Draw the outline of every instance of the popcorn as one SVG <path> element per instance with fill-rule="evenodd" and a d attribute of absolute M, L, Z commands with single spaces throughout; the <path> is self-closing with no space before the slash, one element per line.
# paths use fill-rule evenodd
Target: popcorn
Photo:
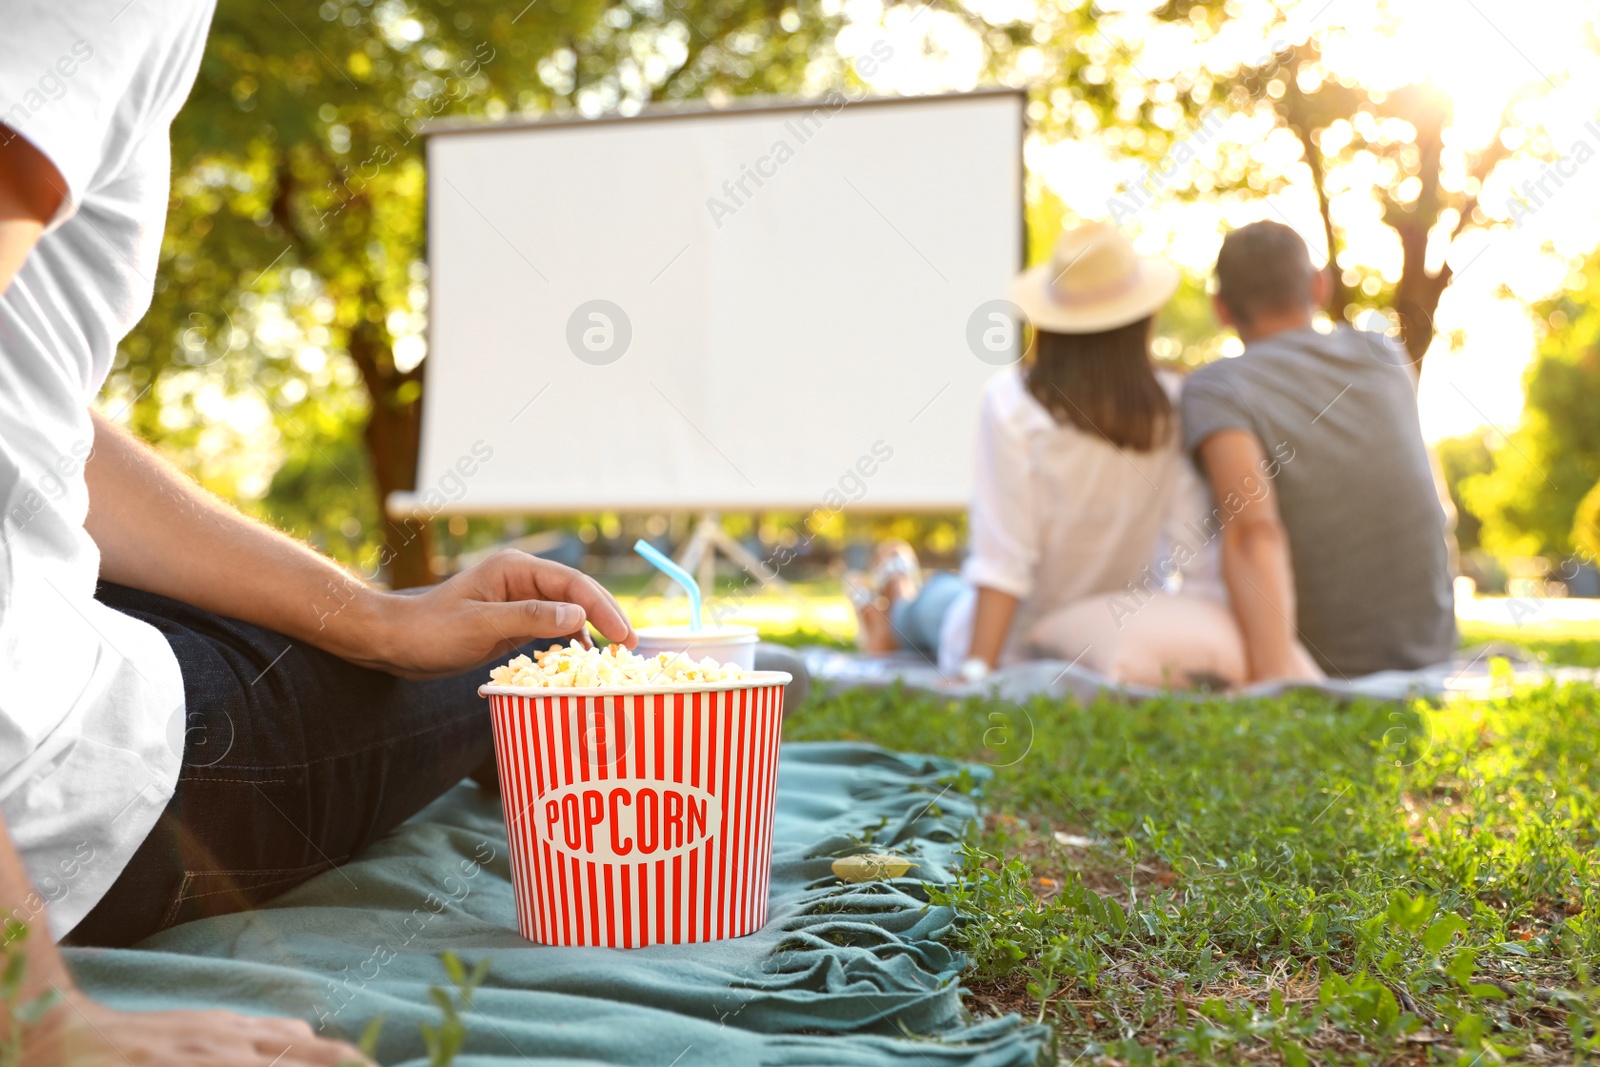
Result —
<path fill-rule="evenodd" d="M 707 657 L 697 662 L 682 653 L 662 652 L 650 657 L 642 657 L 620 645 L 611 645 L 603 649 L 585 648 L 574 639 L 568 647 L 556 646 L 529 656 L 517 655 L 508 664 L 491 669 L 491 685 L 523 688 L 618 687 L 705 684 L 741 679 L 744 672 L 736 665 L 722 665 Z"/>

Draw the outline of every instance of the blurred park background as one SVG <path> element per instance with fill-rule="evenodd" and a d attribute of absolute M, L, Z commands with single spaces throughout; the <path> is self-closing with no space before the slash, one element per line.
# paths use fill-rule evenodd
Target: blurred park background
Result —
<path fill-rule="evenodd" d="M 221 0 L 195 91 L 174 127 L 173 199 L 153 308 L 123 346 L 101 405 L 218 493 L 380 581 L 403 587 L 434 580 L 506 538 L 519 537 L 634 594 L 646 578 L 629 546 L 639 536 L 680 544 L 694 516 L 608 514 L 389 522 L 380 507 L 388 492 L 411 488 L 427 358 L 428 280 L 420 126 L 430 118 L 624 115 L 663 101 L 724 102 L 740 96 L 909 95 L 1005 85 L 1029 90 L 1026 206 L 1038 258 L 1064 219 L 1113 218 L 1146 251 L 1163 250 L 1186 268 L 1183 290 L 1159 322 L 1158 354 L 1189 367 L 1238 350 L 1210 320 L 1206 274 L 1227 227 L 1267 216 L 1289 222 L 1334 269 L 1330 316 L 1396 335 L 1419 368 L 1421 416 L 1456 508 L 1460 571 L 1486 599 L 1462 602 L 1469 635 L 1600 631 L 1600 245 L 1600 14 L 1586 0 L 1544 0 L 1515 7 L 1399 0 L 1224 0 L 1086 4 L 1057 0 L 951 0 L 917 5 L 865 0 L 328 0 L 320 6 Z M 883 534 L 908 536 L 934 565 L 956 564 L 966 535 L 960 514 L 864 518 L 843 511 L 812 541 L 795 514 L 724 515 L 727 528 L 766 559 L 780 546 L 797 550 L 783 574 L 814 596 L 803 610 L 747 602 L 741 616 L 762 626 L 841 638 L 852 625 L 837 579 Z M 527 461 L 578 463 L 600 440 L 573 444 Z"/>

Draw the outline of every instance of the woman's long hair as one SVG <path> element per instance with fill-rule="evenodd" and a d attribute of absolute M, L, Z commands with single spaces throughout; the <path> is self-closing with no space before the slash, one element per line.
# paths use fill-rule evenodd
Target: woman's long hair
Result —
<path fill-rule="evenodd" d="M 1117 448 L 1145 452 L 1167 443 L 1172 433 L 1174 420 L 1170 399 L 1157 380 L 1148 350 L 1153 315 L 1116 329 L 1086 334 L 1066 334 L 1035 330 L 1032 362 L 1024 374 L 1029 393 L 1061 424 L 1069 424 L 1102 437 Z"/>

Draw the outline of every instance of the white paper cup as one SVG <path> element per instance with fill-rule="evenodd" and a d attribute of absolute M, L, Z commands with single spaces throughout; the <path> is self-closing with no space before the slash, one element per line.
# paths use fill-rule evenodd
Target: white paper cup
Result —
<path fill-rule="evenodd" d="M 758 635 L 754 627 L 732 625 L 706 628 L 694 632 L 686 626 L 667 626 L 647 627 L 637 630 L 638 642 L 635 653 L 648 658 L 661 652 L 680 653 L 697 662 L 708 657 L 723 665 L 735 665 L 747 671 L 754 669 L 754 658 Z"/>

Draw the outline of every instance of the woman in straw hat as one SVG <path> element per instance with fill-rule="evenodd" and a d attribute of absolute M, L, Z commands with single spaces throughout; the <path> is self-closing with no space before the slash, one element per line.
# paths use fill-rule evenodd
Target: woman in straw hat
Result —
<path fill-rule="evenodd" d="M 1215 528 L 1209 494 L 1180 448 L 1177 375 L 1155 369 L 1148 350 L 1154 316 L 1176 291 L 1179 271 L 1163 258 L 1141 257 L 1112 225 L 1094 222 L 1063 233 L 1049 262 L 1019 275 L 1012 297 L 1034 329 L 1026 360 L 999 372 L 986 386 L 980 422 L 973 502 L 969 511 L 970 553 L 959 574 L 933 574 L 923 583 L 914 553 L 903 541 L 879 545 L 869 577 L 852 583 L 866 652 L 911 648 L 937 660 L 945 675 L 975 681 L 1000 664 L 1031 658 L 1070 659 L 1122 682 L 1159 685 L 1236 684 L 1246 679 L 1245 654 L 1216 570 Z"/>

